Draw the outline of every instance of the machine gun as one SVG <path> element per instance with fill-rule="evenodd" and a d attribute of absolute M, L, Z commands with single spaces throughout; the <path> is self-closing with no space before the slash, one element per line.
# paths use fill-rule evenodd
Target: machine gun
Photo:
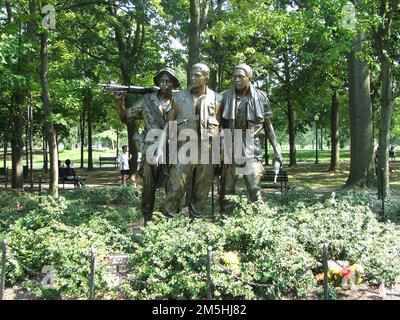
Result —
<path fill-rule="evenodd" d="M 132 86 L 119 85 L 111 84 L 98 84 L 98 86 L 103 87 L 105 91 L 116 93 L 121 92 L 126 92 L 136 94 L 145 94 L 157 92 L 160 89 L 156 86 L 146 86 L 148 87 Z"/>

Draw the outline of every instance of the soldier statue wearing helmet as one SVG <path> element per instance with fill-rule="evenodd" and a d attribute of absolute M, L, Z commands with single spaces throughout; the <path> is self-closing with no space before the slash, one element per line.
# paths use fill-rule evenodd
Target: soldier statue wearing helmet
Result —
<path fill-rule="evenodd" d="M 134 119 L 143 119 L 145 126 L 144 133 L 145 137 L 149 131 L 153 129 L 163 129 L 166 123 L 166 114 L 170 109 L 172 95 L 172 91 L 180 87 L 179 81 L 174 71 L 170 68 L 164 68 L 157 73 L 153 78 L 155 85 L 160 88 L 157 92 L 144 95 L 138 102 L 133 104 L 130 108 L 125 109 L 124 104 L 124 95 L 117 95 L 117 107 L 120 118 L 125 123 Z M 151 219 L 153 214 L 155 199 L 155 193 L 157 188 L 163 180 L 165 184 L 165 166 L 158 166 L 152 165 L 147 162 L 146 157 L 142 157 L 142 204 L 141 208 L 144 218 L 145 226 Z M 145 141 L 140 151 L 145 155 L 148 146 Z"/>

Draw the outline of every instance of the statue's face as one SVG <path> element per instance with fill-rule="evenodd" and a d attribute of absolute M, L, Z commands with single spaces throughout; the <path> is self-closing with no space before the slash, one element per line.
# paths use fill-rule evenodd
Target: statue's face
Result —
<path fill-rule="evenodd" d="M 170 75 L 164 73 L 159 77 L 158 81 L 158 85 L 162 93 L 168 93 L 172 92 L 173 86 L 173 81 Z"/>
<path fill-rule="evenodd" d="M 199 69 L 198 68 L 194 68 L 191 70 L 190 77 L 190 83 L 192 88 L 197 89 L 195 88 L 200 88 L 206 85 L 207 79 L 206 75 Z"/>
<path fill-rule="evenodd" d="M 242 90 L 249 87 L 250 79 L 246 74 L 246 72 L 242 69 L 235 69 L 233 75 L 233 80 L 235 87 L 236 90 Z"/>

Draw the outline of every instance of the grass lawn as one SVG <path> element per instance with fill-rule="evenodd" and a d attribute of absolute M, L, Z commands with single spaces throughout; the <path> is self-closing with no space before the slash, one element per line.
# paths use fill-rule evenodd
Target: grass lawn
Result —
<path fill-rule="evenodd" d="M 315 163 L 316 158 L 316 154 L 315 150 L 297 150 L 297 154 L 296 158 L 297 162 L 310 162 Z M 330 162 L 330 150 L 326 150 L 322 151 L 318 150 L 318 158 L 319 162 Z M 340 150 L 340 160 L 343 161 L 350 161 L 350 150 Z M 283 150 L 282 155 L 284 159 L 284 162 L 289 163 L 289 150 Z M 272 153 L 270 150 L 270 158 L 272 157 Z"/>
<path fill-rule="evenodd" d="M 59 158 L 63 164 L 68 158 L 74 163 L 74 167 L 80 167 L 80 149 L 73 149 L 71 150 L 63 150 L 59 152 Z M 102 151 L 98 150 L 93 150 L 93 158 L 94 166 L 99 166 L 99 156 L 116 156 L 116 150 L 106 150 Z M 43 158 L 42 153 L 35 152 L 33 158 L 33 165 L 34 169 L 38 169 L 43 167 Z M 85 149 L 84 156 L 84 163 L 87 167 L 88 155 L 88 151 L 89 150 Z M 11 169 L 11 155 L 7 155 L 7 166 Z M 0 159 L 3 159 L 3 154 L 0 154 Z M 26 163 L 25 156 L 24 158 L 24 166 Z M 3 163 L 2 161 L 0 167 L 3 167 Z"/>
<path fill-rule="evenodd" d="M 328 172 L 329 166 L 329 162 L 314 164 L 310 163 L 300 164 L 294 168 L 284 168 L 287 172 L 289 176 L 289 185 L 300 188 L 304 187 L 308 187 L 316 191 L 325 191 L 338 189 L 344 186 L 347 180 L 349 173 L 349 168 L 350 166 L 349 161 L 342 161 L 340 165 L 341 169 L 336 173 Z M 400 161 L 390 161 L 390 183 L 391 189 L 400 191 Z"/>
<path fill-rule="evenodd" d="M 289 185 L 298 188 L 308 187 L 316 191 L 327 191 L 336 190 L 344 186 L 349 173 L 349 150 L 341 150 L 341 170 L 335 173 L 328 172 L 330 160 L 330 150 L 319 151 L 319 164 L 315 164 L 315 151 L 311 150 L 298 150 L 297 155 L 298 166 L 294 168 L 288 168 L 289 159 L 289 155 L 288 151 L 283 151 L 284 163 L 284 169 L 289 173 Z M 99 168 L 99 156 L 115 156 L 117 150 L 93 151 L 93 158 L 96 169 L 90 173 L 85 169 L 79 169 L 80 161 L 80 149 L 73 150 L 64 150 L 60 152 L 60 159 L 63 163 L 66 159 L 70 159 L 74 163 L 78 174 L 87 177 L 88 188 L 91 184 L 93 187 L 115 185 L 119 178 L 119 174 L 115 168 Z M 391 161 L 390 166 L 391 170 L 390 183 L 392 189 L 400 191 L 400 161 Z M 42 165 L 43 167 L 42 156 L 39 154 L 34 156 L 34 176 L 38 176 L 41 172 Z M 244 186 L 242 179 L 238 180 L 238 187 Z M 87 150 L 85 150 L 85 166 L 87 162 Z M 9 168 L 11 168 L 11 161 L 8 161 Z"/>
<path fill-rule="evenodd" d="M 70 150 L 63 150 L 59 152 L 59 159 L 64 163 L 66 159 L 70 159 L 75 165 L 73 166 L 78 167 L 80 164 L 80 149 L 74 149 Z M 297 162 L 307 162 L 314 163 L 316 157 L 315 150 L 297 150 Z M 117 152 L 114 148 L 114 150 L 106 150 L 102 151 L 98 150 L 93 150 L 93 160 L 95 166 L 99 166 L 99 156 L 116 156 Z M 33 159 L 34 164 L 34 168 L 39 168 L 43 167 L 43 157 L 41 152 L 35 152 Z M 319 162 L 330 162 L 330 150 L 326 150 L 322 151 L 318 150 L 318 156 Z M 341 150 L 340 153 L 341 161 L 350 161 L 350 150 Z M 283 150 L 282 154 L 284 159 L 284 163 L 289 164 L 289 150 Z M 85 167 L 87 164 L 88 154 L 88 150 L 85 149 L 84 155 L 84 159 Z M 11 169 L 11 153 L 7 157 L 7 166 Z M 271 149 L 269 152 L 270 160 L 272 156 Z M 0 153 L 0 159 L 3 159 L 3 155 L 4 154 Z M 24 166 L 26 161 L 24 156 Z M 3 164 L 1 163 L 0 167 L 3 167 Z"/>

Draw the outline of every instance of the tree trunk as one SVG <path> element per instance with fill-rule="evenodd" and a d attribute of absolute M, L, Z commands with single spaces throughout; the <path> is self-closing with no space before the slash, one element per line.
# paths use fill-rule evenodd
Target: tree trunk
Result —
<path fill-rule="evenodd" d="M 23 188 L 23 138 L 22 140 L 23 132 L 23 119 L 20 114 L 23 114 L 23 106 L 25 99 L 26 92 L 21 89 L 17 89 L 12 97 L 13 101 L 12 111 L 12 137 L 11 141 L 12 159 L 12 188 Z M 6 1 L 5 4 L 7 9 L 8 17 L 8 21 L 10 24 L 14 23 L 14 19 L 12 11 L 12 6 L 10 1 Z M 18 61 L 17 74 L 21 74 L 24 66 L 23 60 L 22 58 Z"/>
<path fill-rule="evenodd" d="M 370 92 L 370 83 L 369 66 L 367 62 L 363 60 L 358 56 L 362 51 L 363 34 L 359 33 L 353 45 L 353 49 L 349 57 L 349 99 L 350 121 L 351 148 L 350 173 L 346 185 L 351 186 L 369 187 L 373 185 L 374 181 L 373 145 L 372 126 L 373 119 L 372 110 L 372 106 Z"/>
<path fill-rule="evenodd" d="M 389 160 L 388 156 L 389 148 L 389 136 L 391 123 L 391 119 L 393 112 L 392 94 L 393 80 L 393 73 L 391 61 L 386 57 L 381 63 L 382 92 L 381 97 L 381 125 L 379 135 L 378 171 L 378 192 L 379 198 L 386 197 L 389 191 Z M 382 173 L 382 167 L 383 169 L 383 176 Z"/>
<path fill-rule="evenodd" d="M 49 147 L 50 159 L 50 178 L 49 187 L 50 195 L 58 199 L 58 158 L 57 149 L 56 136 L 52 119 L 52 110 L 50 102 L 50 96 L 48 80 L 48 31 L 43 31 L 40 35 L 41 48 L 40 53 L 41 62 L 40 73 L 42 97 L 43 106 L 45 122 L 45 127 L 46 135 Z"/>
<path fill-rule="evenodd" d="M 14 101 L 14 107 L 12 111 L 13 116 L 12 119 L 12 125 L 13 131 L 11 144 L 12 150 L 12 188 L 23 188 L 23 136 L 24 126 L 22 114 L 23 114 L 25 100 L 28 93 L 26 88 L 24 87 L 20 89 L 17 89 L 13 95 Z M 16 73 L 16 75 L 24 77 L 28 75 L 29 71 L 27 69 L 32 61 L 32 53 L 28 53 L 23 56 L 19 57 Z M 28 21 L 26 25 L 20 25 L 20 31 L 19 45 L 22 45 L 21 41 L 22 31 L 28 36 L 31 42 L 35 41 L 34 36 L 35 25 L 33 21 Z M 14 22 L 12 3 L 11 1 L 5 1 L 6 11 L 7 11 L 8 23 L 13 24 Z M 29 11 L 32 15 L 35 11 L 35 0 L 29 0 Z"/>
<path fill-rule="evenodd" d="M 4 142 L 4 151 L 3 160 L 4 168 L 8 167 L 7 166 L 7 157 L 8 147 L 8 143 L 6 142 Z"/>
<path fill-rule="evenodd" d="M 80 168 L 83 168 L 84 166 L 84 154 L 85 136 L 85 113 L 83 109 L 80 119 L 80 131 L 81 147 L 80 164 Z"/>
<path fill-rule="evenodd" d="M 28 149 L 29 140 L 28 142 L 29 136 L 29 107 L 28 109 L 27 120 L 25 124 L 25 166 L 28 167 L 28 171 L 29 169 L 29 147 Z"/>
<path fill-rule="evenodd" d="M 339 95 L 338 90 L 334 90 L 332 95 L 331 112 L 331 116 L 330 120 L 331 126 L 331 156 L 329 172 L 336 172 L 339 168 L 339 149 L 340 151 L 339 144 L 339 118 L 338 114 L 339 108 Z"/>
<path fill-rule="evenodd" d="M 33 108 L 32 101 L 32 96 L 29 91 L 28 97 L 29 95 L 28 116 L 28 143 L 27 150 L 29 147 L 29 156 L 30 154 L 29 160 L 30 164 L 28 167 L 30 168 L 29 173 L 29 180 L 31 189 L 33 189 L 33 143 L 32 138 L 33 140 L 32 133 L 33 122 L 32 106 Z M 36 34 L 37 27 L 36 26 L 36 22 L 34 19 L 30 19 L 27 23 L 27 34 L 31 42 L 33 43 L 37 41 Z M 29 11 L 32 17 L 36 14 L 36 0 L 29 0 Z M 32 54 L 28 54 L 27 59 L 28 63 L 31 64 L 34 58 Z"/>
<path fill-rule="evenodd" d="M 61 158 L 59 156 L 59 144 L 58 137 L 57 133 L 55 133 L 56 143 L 57 158 L 57 159 Z"/>
<path fill-rule="evenodd" d="M 191 67 L 195 64 L 199 62 L 200 58 L 200 0 L 190 0 L 190 14 L 189 39 L 188 47 L 189 49 L 188 63 L 187 76 L 188 86 L 190 82 L 190 73 Z"/>
<path fill-rule="evenodd" d="M 116 134 L 117 137 L 116 142 L 116 157 L 118 157 L 119 147 L 119 143 L 120 145 L 119 140 L 119 129 L 117 129 Z"/>
<path fill-rule="evenodd" d="M 296 151 L 295 139 L 294 118 L 294 113 L 293 106 L 291 101 L 289 101 L 288 104 L 288 133 L 289 137 L 290 153 L 290 158 L 289 167 L 295 167 L 297 166 L 296 157 L 297 149 Z"/>
<path fill-rule="evenodd" d="M 211 43 L 213 47 L 213 50 L 214 54 L 212 57 L 216 63 L 217 67 L 216 68 L 211 70 L 210 75 L 210 86 L 213 90 L 217 92 L 221 92 L 222 83 L 223 69 L 223 57 L 221 57 L 221 53 L 220 51 L 222 50 L 219 44 L 213 39 L 211 39 Z"/>
<path fill-rule="evenodd" d="M 390 191 L 389 178 L 389 159 L 388 155 L 389 149 L 389 142 L 391 122 L 393 111 L 393 101 L 394 97 L 393 92 L 393 63 L 390 55 L 392 51 L 392 31 L 393 15 L 398 11 L 399 1 L 397 0 L 390 1 L 386 0 L 380 0 L 380 17 L 382 17 L 382 23 L 375 37 L 376 47 L 377 45 L 381 72 L 380 76 L 381 80 L 381 113 L 379 139 L 378 168 L 378 195 L 380 199 L 385 198 Z"/>
<path fill-rule="evenodd" d="M 30 168 L 30 173 L 29 178 L 31 186 L 32 189 L 33 187 L 33 146 L 32 127 L 33 116 L 32 111 L 32 105 L 31 94 L 29 97 L 30 103 L 29 101 L 28 116 L 28 120 L 29 126 L 28 133 L 29 139 L 28 137 L 29 145 L 29 150 L 30 158 L 29 156 Z"/>
<path fill-rule="evenodd" d="M 323 151 L 323 128 L 321 123 L 320 126 L 320 150 Z"/>
<path fill-rule="evenodd" d="M 283 52 L 283 59 L 284 75 L 285 75 L 284 79 L 284 83 L 286 87 L 285 97 L 287 102 L 287 106 L 288 128 L 289 142 L 290 150 L 289 159 L 290 159 L 289 163 L 289 167 L 297 167 L 296 154 L 297 152 L 295 142 L 295 119 L 294 109 L 292 101 L 291 90 L 291 73 L 289 61 L 289 57 L 288 52 Z"/>
<path fill-rule="evenodd" d="M 48 172 L 48 150 L 46 136 L 44 128 L 43 130 L 43 168 L 45 173 L 47 174 Z"/>
<path fill-rule="evenodd" d="M 88 137 L 88 171 L 93 171 L 94 166 L 93 165 L 93 116 L 92 112 L 93 102 L 93 98 L 92 93 L 90 89 L 88 89 L 85 94 L 84 100 L 84 104 L 87 115 Z"/>
<path fill-rule="evenodd" d="M 12 188 L 16 189 L 23 188 L 23 149 L 24 143 L 22 138 L 24 126 L 23 121 L 23 117 L 21 117 L 22 111 L 23 110 L 22 106 L 24 102 L 25 98 L 25 93 L 18 91 L 14 97 L 15 104 L 13 109 L 14 113 L 12 124 L 13 128 L 11 145 L 12 153 Z"/>

